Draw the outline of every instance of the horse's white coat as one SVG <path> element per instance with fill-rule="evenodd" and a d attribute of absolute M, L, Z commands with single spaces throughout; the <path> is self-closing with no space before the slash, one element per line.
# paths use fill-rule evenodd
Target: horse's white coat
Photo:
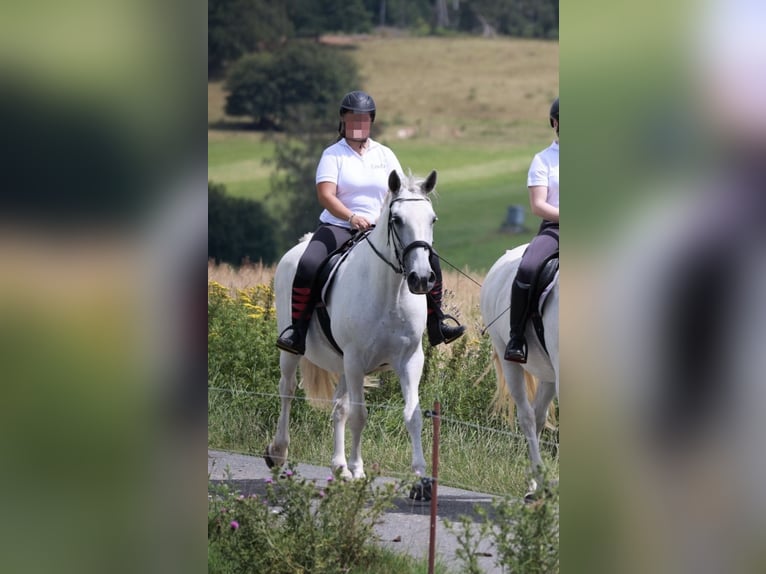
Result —
<path fill-rule="evenodd" d="M 397 266 L 396 248 L 400 251 L 415 240 L 432 244 L 435 214 L 426 194 L 435 186 L 436 174 L 432 173 L 423 184 L 410 178 L 398 186 L 399 177 L 389 179 L 390 190 L 376 226 L 369 236 L 369 242 L 363 241 L 352 250 L 338 272 L 327 307 L 331 318 L 333 336 L 345 354 L 339 355 L 325 337 L 315 313 L 307 335 L 305 359 L 324 370 L 340 375 L 333 399 L 334 452 L 331 463 L 333 470 L 340 469 L 345 477 L 363 477 L 364 473 L 361 449 L 361 434 L 367 419 L 363 386 L 365 375 L 384 368 L 392 368 L 398 376 L 404 400 L 404 421 L 412 441 L 412 471 L 425 474 L 425 462 L 421 441 L 422 424 L 418 393 L 424 358 L 421 342 L 426 322 L 426 299 L 424 294 L 411 293 L 405 276 L 412 274 L 426 292 L 432 287 L 434 278 L 427 249 L 419 247 L 410 250 L 403 262 L 404 273 L 397 273 L 372 250 L 370 243 L 393 264 Z M 267 453 L 277 465 L 286 462 L 289 440 L 289 419 L 291 399 L 297 387 L 296 371 L 301 357 L 282 351 L 280 359 L 282 408 L 275 438 L 267 448 Z M 275 285 L 278 328 L 280 332 L 291 323 L 291 287 L 298 261 L 309 242 L 303 241 L 291 249 L 278 264 L 275 276 Z M 347 420 L 352 432 L 350 459 L 346 459 L 344 433 Z M 309 396 L 313 391 L 313 379 L 303 369 L 303 385 Z M 389 219 L 395 220 L 398 237 L 389 236 Z"/>
<path fill-rule="evenodd" d="M 558 323 L 559 301 L 558 276 L 550 292 L 543 317 L 543 322 L 548 353 L 541 346 L 531 321 L 528 321 L 525 334 L 528 346 L 528 359 L 526 364 L 513 363 L 502 359 L 509 337 L 509 306 L 511 294 L 511 287 L 523 253 L 528 245 L 524 244 L 507 252 L 491 267 L 482 286 L 480 301 L 482 317 L 492 341 L 494 349 L 500 359 L 503 376 L 515 403 L 520 427 L 527 440 L 533 471 L 543 467 L 539 446 L 539 435 L 545 425 L 548 406 L 559 391 L 559 374 Z M 540 381 L 533 402 L 528 399 L 524 377 L 525 370 Z M 497 384 L 504 384 L 499 379 Z"/>

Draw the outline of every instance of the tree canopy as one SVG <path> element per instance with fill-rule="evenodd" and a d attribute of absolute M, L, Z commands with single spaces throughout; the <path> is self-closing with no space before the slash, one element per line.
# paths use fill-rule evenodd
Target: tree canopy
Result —
<path fill-rule="evenodd" d="M 327 119 L 332 110 L 337 111 L 337 105 L 343 95 L 351 89 L 360 87 L 356 64 L 350 56 L 340 49 L 312 42 L 294 42 L 274 53 L 260 53 L 244 57 L 232 66 L 227 77 L 226 86 L 228 93 L 226 104 L 226 114 L 233 116 L 250 116 L 258 127 L 268 129 L 285 129 L 288 122 L 296 122 L 303 127 L 321 118 Z"/>

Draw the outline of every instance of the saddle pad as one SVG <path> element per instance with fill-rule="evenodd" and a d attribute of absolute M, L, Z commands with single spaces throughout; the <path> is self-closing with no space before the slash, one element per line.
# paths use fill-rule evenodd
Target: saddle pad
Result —
<path fill-rule="evenodd" d="M 538 311 L 541 316 L 542 314 L 548 297 L 554 285 L 558 281 L 559 271 L 557 270 L 553 277 L 541 293 L 538 302 Z"/>

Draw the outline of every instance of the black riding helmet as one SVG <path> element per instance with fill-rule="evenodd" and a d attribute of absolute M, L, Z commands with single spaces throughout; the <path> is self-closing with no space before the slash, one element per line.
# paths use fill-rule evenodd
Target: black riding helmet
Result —
<path fill-rule="evenodd" d="M 371 117 L 371 121 L 374 122 L 376 110 L 375 102 L 371 96 L 365 92 L 361 91 L 352 91 L 345 95 L 340 104 L 339 115 L 343 116 L 344 113 L 349 112 L 361 114 L 364 113 L 369 113 Z"/>
<path fill-rule="evenodd" d="M 342 99 L 339 110 L 339 114 L 341 118 L 339 123 L 338 130 L 341 137 L 345 137 L 345 123 L 343 120 L 343 115 L 348 112 L 361 114 L 365 113 L 369 113 L 372 122 L 374 122 L 376 109 L 374 101 L 370 95 L 362 91 L 353 91 L 346 94 Z"/>
<path fill-rule="evenodd" d="M 554 126 L 553 120 L 559 121 L 559 98 L 557 97 L 552 104 L 550 110 L 549 119 L 551 127 L 555 127 Z"/>

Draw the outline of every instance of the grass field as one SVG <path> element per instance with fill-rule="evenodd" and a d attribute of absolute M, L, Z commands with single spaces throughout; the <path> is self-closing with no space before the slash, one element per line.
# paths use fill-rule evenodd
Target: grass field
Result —
<path fill-rule="evenodd" d="M 344 44 L 359 64 L 364 88 L 375 97 L 378 113 L 379 140 L 393 148 L 403 167 L 420 176 L 435 168 L 439 173 L 435 244 L 441 255 L 456 266 L 483 273 L 504 250 L 529 240 L 540 221 L 529 215 L 525 175 L 533 154 L 548 145 L 553 136 L 545 121 L 550 101 L 558 94 L 558 46 L 557 42 L 495 38 L 399 38 L 367 37 L 351 41 L 335 38 L 330 41 Z M 272 155 L 272 147 L 256 132 L 231 129 L 210 129 L 208 143 L 209 179 L 225 184 L 230 194 L 261 199 L 268 193 L 271 167 L 263 161 Z M 208 110 L 210 126 L 234 128 L 240 120 L 224 116 L 225 94 L 220 83 L 210 83 L 208 93 Z M 499 230 L 510 205 L 524 205 L 529 232 L 512 236 Z M 328 145 L 333 139 L 333 134 L 328 134 Z"/>

